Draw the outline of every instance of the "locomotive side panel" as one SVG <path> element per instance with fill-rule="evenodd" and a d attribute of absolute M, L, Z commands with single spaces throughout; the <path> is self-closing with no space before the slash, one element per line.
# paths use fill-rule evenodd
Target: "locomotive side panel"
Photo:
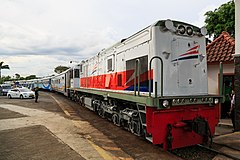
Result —
<path fill-rule="evenodd" d="M 81 87 L 94 88 L 100 89 L 123 90 L 133 91 L 133 86 L 135 65 L 135 61 L 139 58 L 142 65 L 141 68 L 141 72 L 140 76 L 142 88 L 146 88 L 141 91 L 148 91 L 147 87 L 148 75 L 148 65 L 149 45 L 150 35 L 148 30 L 144 30 L 143 32 L 136 35 L 129 39 L 124 41 L 118 45 L 106 50 L 101 52 L 97 55 L 87 60 L 83 65 L 83 73 L 80 80 Z"/>

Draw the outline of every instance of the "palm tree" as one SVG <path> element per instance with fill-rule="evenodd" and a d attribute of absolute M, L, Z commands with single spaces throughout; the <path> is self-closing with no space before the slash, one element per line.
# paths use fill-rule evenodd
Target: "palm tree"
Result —
<path fill-rule="evenodd" d="M 1 70 L 4 69 L 10 69 L 9 66 L 10 65 L 3 65 L 4 62 L 0 62 L 0 80 L 1 78 Z"/>

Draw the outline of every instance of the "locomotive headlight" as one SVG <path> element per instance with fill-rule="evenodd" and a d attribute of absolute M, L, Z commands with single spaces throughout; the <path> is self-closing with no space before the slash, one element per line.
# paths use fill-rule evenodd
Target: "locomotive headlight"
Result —
<path fill-rule="evenodd" d="M 217 98 L 214 99 L 214 104 L 218 104 L 219 103 L 219 99 Z"/>
<path fill-rule="evenodd" d="M 175 28 L 173 22 L 172 21 L 168 19 L 168 20 L 165 21 L 165 26 L 168 30 L 173 31 L 175 32 Z"/>
<path fill-rule="evenodd" d="M 169 101 L 168 100 L 164 100 L 162 104 L 164 108 L 168 108 L 169 106 Z"/>
<path fill-rule="evenodd" d="M 172 103 L 176 103 L 178 101 L 175 99 L 173 99 Z"/>
<path fill-rule="evenodd" d="M 207 31 L 206 27 L 202 27 L 200 30 L 200 31 L 203 36 L 207 35 Z"/>
<path fill-rule="evenodd" d="M 186 30 L 186 31 L 188 35 L 192 35 L 193 33 L 193 29 L 191 27 L 187 27 Z"/>
<path fill-rule="evenodd" d="M 213 99 L 212 98 L 208 98 L 208 101 L 212 102 Z"/>
<path fill-rule="evenodd" d="M 180 34 L 184 34 L 186 29 L 185 28 L 183 25 L 179 25 L 181 26 L 178 26 L 178 30 Z"/>
<path fill-rule="evenodd" d="M 177 103 L 181 103 L 181 99 L 177 99 Z"/>
<path fill-rule="evenodd" d="M 183 100 L 180 102 L 185 103 L 185 99 L 181 99 Z"/>

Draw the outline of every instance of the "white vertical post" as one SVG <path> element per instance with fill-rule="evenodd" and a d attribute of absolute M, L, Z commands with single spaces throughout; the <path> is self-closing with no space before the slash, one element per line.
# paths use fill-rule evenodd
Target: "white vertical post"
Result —
<path fill-rule="evenodd" d="M 235 52 L 236 50 L 235 55 L 236 55 L 240 56 L 240 0 L 235 0 Z"/>

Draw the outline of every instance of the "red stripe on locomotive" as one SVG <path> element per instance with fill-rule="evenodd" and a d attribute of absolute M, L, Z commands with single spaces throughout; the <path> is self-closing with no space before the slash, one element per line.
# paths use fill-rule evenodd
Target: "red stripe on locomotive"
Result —
<path fill-rule="evenodd" d="M 82 87 L 91 88 L 106 89 L 121 90 L 125 90 L 130 87 L 134 85 L 134 70 L 127 70 L 129 71 L 117 72 L 109 74 L 105 74 L 96 76 L 85 77 L 80 79 L 81 88 Z M 140 75 L 140 83 L 146 82 L 146 81 L 148 82 L 148 78 L 150 74 L 149 70 L 148 72 L 145 72 Z M 132 78 L 127 79 L 128 75 L 132 75 Z M 153 78 L 153 69 L 151 75 L 151 81 Z M 137 76 L 136 80 L 137 82 L 137 78 L 138 78 Z M 128 79 L 128 81 L 126 80 Z M 147 84 L 148 87 L 148 83 Z"/>

